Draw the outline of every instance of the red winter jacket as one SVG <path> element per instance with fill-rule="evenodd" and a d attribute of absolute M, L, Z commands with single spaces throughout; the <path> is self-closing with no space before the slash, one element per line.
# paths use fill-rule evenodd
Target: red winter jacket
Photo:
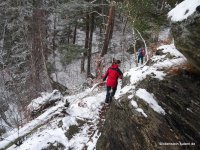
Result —
<path fill-rule="evenodd" d="M 116 64 L 111 64 L 113 65 L 109 68 L 108 69 L 104 76 L 103 75 L 103 80 L 105 81 L 107 77 L 107 80 L 106 85 L 112 87 L 112 88 L 116 88 L 118 83 L 118 78 L 122 79 L 123 75 L 119 68 L 118 69 L 118 65 Z"/>

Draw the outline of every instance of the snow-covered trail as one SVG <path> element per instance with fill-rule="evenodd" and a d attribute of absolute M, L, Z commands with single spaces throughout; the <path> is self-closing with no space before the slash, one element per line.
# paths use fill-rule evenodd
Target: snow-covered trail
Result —
<path fill-rule="evenodd" d="M 48 109 L 36 119 L 31 121 L 19 130 L 8 134 L 8 136 L 4 140 L 0 142 L 0 149 L 3 149 L 17 139 L 19 135 L 22 136 L 26 135 L 23 143 L 19 146 L 14 145 L 8 148 L 10 150 L 40 150 L 48 147 L 52 145 L 58 145 L 60 144 L 67 149 L 71 148 L 72 149 L 80 150 L 85 148 L 89 150 L 95 149 L 97 140 L 101 134 L 98 128 L 102 127 L 105 120 L 106 110 L 104 106 L 104 103 L 106 92 L 105 88 L 101 90 L 91 88 L 81 93 L 74 95 L 64 97 L 64 100 L 67 100 L 70 104 L 68 108 L 65 107 L 65 102 L 59 102 L 54 106 Z M 162 81 L 166 75 L 164 69 L 174 66 L 178 65 L 186 60 L 184 56 L 176 50 L 173 44 L 171 45 L 166 45 L 159 48 L 162 49 L 163 55 L 159 55 L 151 57 L 152 65 L 150 66 L 145 65 L 130 69 L 130 70 L 123 75 L 130 78 L 130 83 L 121 89 L 121 84 L 119 84 L 118 89 L 115 96 L 116 101 L 120 102 L 120 98 L 125 94 L 129 93 L 128 99 L 135 110 L 142 114 L 144 117 L 148 117 L 148 115 L 142 108 L 138 107 L 138 102 L 133 98 L 136 96 L 143 100 L 152 109 L 156 112 L 162 114 L 160 115 L 165 115 L 165 110 L 159 106 L 157 102 L 154 98 L 153 94 L 144 89 L 136 89 L 137 83 L 149 76 L 156 78 Z M 169 53 L 172 57 L 170 59 L 166 57 Z"/>

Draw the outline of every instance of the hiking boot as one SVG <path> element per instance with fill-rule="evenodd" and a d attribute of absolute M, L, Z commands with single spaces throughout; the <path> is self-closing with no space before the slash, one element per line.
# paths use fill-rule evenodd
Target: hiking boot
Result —
<path fill-rule="evenodd" d="M 113 98 L 111 96 L 109 99 L 109 103 L 111 103 Z"/>
<path fill-rule="evenodd" d="M 105 103 L 109 103 L 109 99 L 105 99 Z"/>

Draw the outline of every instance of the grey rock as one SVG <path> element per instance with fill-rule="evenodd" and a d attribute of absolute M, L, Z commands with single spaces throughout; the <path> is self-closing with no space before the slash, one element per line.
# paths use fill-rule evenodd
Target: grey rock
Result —
<path fill-rule="evenodd" d="M 200 93 L 200 80 L 198 74 L 187 75 L 183 74 L 178 74 L 180 75 L 168 76 L 165 80 L 161 81 L 157 79 L 149 77 L 149 78 L 144 80 L 139 83 L 136 89 L 142 88 L 146 89 L 149 93 L 153 93 L 159 105 L 165 110 L 166 114 L 164 115 L 158 113 L 151 109 L 144 101 L 140 100 L 137 101 L 139 107 L 142 108 L 148 117 L 146 118 L 142 115 L 130 107 L 130 103 L 128 98 L 129 94 L 127 94 L 120 98 L 121 102 L 120 105 L 123 106 L 119 108 L 115 102 L 111 105 L 110 109 L 105 113 L 107 113 L 103 131 L 97 143 L 97 150 L 143 150 L 141 149 L 148 150 L 156 149 L 161 150 L 166 150 L 170 149 L 174 150 L 191 149 L 200 149 L 198 142 L 200 139 Z M 161 145 L 164 144 L 170 144 L 178 144 L 171 146 Z M 185 146 L 180 146 L 180 144 L 185 144 L 183 143 L 190 144 Z M 133 99 L 135 100 L 138 98 L 134 97 Z"/>
<path fill-rule="evenodd" d="M 180 52 L 200 71 L 200 17 L 199 8 L 200 10 L 199 6 L 196 8 L 197 10 L 194 14 L 190 16 L 186 19 L 181 22 L 176 22 L 172 23 L 172 33 L 174 38 L 175 44 L 175 45 Z"/>

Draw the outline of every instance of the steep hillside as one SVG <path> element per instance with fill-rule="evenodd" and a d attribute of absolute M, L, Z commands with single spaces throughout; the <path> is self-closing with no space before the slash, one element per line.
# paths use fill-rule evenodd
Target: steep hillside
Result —
<path fill-rule="evenodd" d="M 148 63 L 143 66 L 133 68 L 125 74 L 124 84 L 121 90 L 120 85 L 114 100 L 110 106 L 104 105 L 105 93 L 103 89 L 94 88 L 88 89 L 84 92 L 77 95 L 63 97 L 58 91 L 54 91 L 52 94 L 48 94 L 36 99 L 30 104 L 29 108 L 31 112 L 39 112 L 32 115 L 36 118 L 18 130 L 15 130 L 3 136 L 3 141 L 0 142 L 0 149 L 8 149 L 12 150 L 19 149 L 27 149 L 31 150 L 40 149 L 72 149 L 76 150 L 89 149 L 165 149 L 168 143 L 172 149 L 191 148 L 198 148 L 199 134 L 200 124 L 198 123 L 199 117 L 199 107 L 200 101 L 199 96 L 200 82 L 196 75 L 187 71 L 187 69 L 182 70 L 176 74 L 168 74 L 171 67 L 176 68 L 182 63 L 186 61 L 185 57 L 177 51 L 173 45 L 159 47 L 158 55 L 154 56 Z"/>
<path fill-rule="evenodd" d="M 95 22 L 97 25 L 93 32 L 93 40 L 91 50 L 91 63 L 89 67 L 92 78 L 86 79 L 86 72 L 80 71 L 81 63 L 84 59 L 86 65 L 89 59 L 85 61 L 87 48 L 89 57 L 89 51 L 87 41 L 87 17 L 83 12 L 81 16 L 74 14 L 76 23 L 72 25 L 73 19 L 66 23 L 66 18 L 77 12 L 78 8 L 86 9 L 87 14 L 96 10 L 96 4 L 101 1 L 84 1 L 74 0 L 59 3 L 55 2 L 55 8 L 51 7 L 53 12 L 49 17 L 52 21 L 52 31 L 49 35 L 50 44 L 45 42 L 46 46 L 53 49 L 51 53 L 46 53 L 42 58 L 45 68 L 46 75 L 50 77 L 48 82 L 52 82 L 52 89 L 58 89 L 50 93 L 41 93 L 40 97 L 32 100 L 31 96 L 34 92 L 31 78 L 28 70 L 32 71 L 25 59 L 31 58 L 24 54 L 23 61 L 17 59 L 14 68 L 10 60 L 13 55 L 9 55 L 9 49 L 17 53 L 13 47 L 17 43 L 8 44 L 14 32 L 15 26 L 12 26 L 12 34 L 7 35 L 7 21 L 5 21 L 3 36 L 0 40 L 0 49 L 2 55 L 0 59 L 0 80 L 4 81 L 0 83 L 0 100 L 1 104 L 0 109 L 0 150 L 95 150 L 127 150 L 156 149 L 165 150 L 200 149 L 200 99 L 199 38 L 200 33 L 199 22 L 199 12 L 200 0 L 167 0 L 163 1 L 157 0 L 138 1 L 138 0 L 117 1 L 118 6 L 112 35 L 107 54 L 100 58 L 103 34 L 102 28 L 97 17 Z M 120 69 L 124 72 L 124 79 L 119 81 L 116 94 L 111 104 L 105 104 L 106 87 L 100 78 L 92 80 L 96 73 L 98 61 L 102 61 L 101 69 L 102 73 L 111 65 L 112 58 L 116 58 L 122 61 Z M 139 68 L 135 60 L 138 55 L 134 51 L 142 46 L 146 48 L 145 64 L 139 64 Z M 184 1 L 169 12 L 168 16 L 172 22 L 170 25 L 167 19 L 167 12 L 179 1 Z M 42 44 L 43 38 L 37 40 L 35 36 L 35 50 L 39 50 L 36 46 L 46 47 L 37 43 L 41 40 Z M 103 0 L 98 11 L 106 13 L 103 3 L 109 1 Z M 38 85 L 43 84 L 42 78 L 34 78 Z M 0 2 L 3 8 L 13 2 Z M 35 51 L 33 57 L 41 56 Z M 56 15 L 60 21 L 61 25 L 57 24 Z M 8 55 L 8 59 L 4 62 L 3 57 Z M 92 10 L 87 11 L 88 6 L 92 6 Z M 13 22 L 12 14 L 8 21 Z M 61 13 L 57 14 L 57 5 Z M 146 5 L 140 10 L 141 4 Z M 72 51 L 77 51 L 71 57 Z M 35 62 L 36 67 L 42 68 Z M 18 80 L 15 84 L 13 77 Z M 35 90 L 39 89 L 35 83 Z M 9 62 L 8 67 L 3 65 Z M 15 71 L 20 76 L 15 76 Z M 34 29 L 39 29 L 36 25 Z M 72 45 L 72 36 L 74 41 Z M 26 50 L 30 51 L 24 46 Z"/>
<path fill-rule="evenodd" d="M 187 70 L 189 68 L 182 68 L 184 64 L 179 64 L 184 62 L 184 57 L 173 50 L 174 49 L 169 47 L 159 47 L 165 50 L 159 50 L 157 54 L 163 54 L 153 57 L 152 60 L 146 66 L 134 69 L 127 74 L 127 78 L 130 77 L 130 83 L 128 82 L 129 86 L 124 87 L 121 94 L 117 96 L 117 101 L 111 105 L 111 107 L 107 115 L 103 132 L 100 137 L 97 144 L 97 149 L 119 150 L 126 149 L 169 149 L 198 149 L 199 147 L 198 141 L 200 140 L 200 125 L 198 120 L 200 119 L 199 109 L 200 103 L 200 83 L 199 74 L 197 74 Z M 166 51 L 167 48 L 170 51 Z"/>

